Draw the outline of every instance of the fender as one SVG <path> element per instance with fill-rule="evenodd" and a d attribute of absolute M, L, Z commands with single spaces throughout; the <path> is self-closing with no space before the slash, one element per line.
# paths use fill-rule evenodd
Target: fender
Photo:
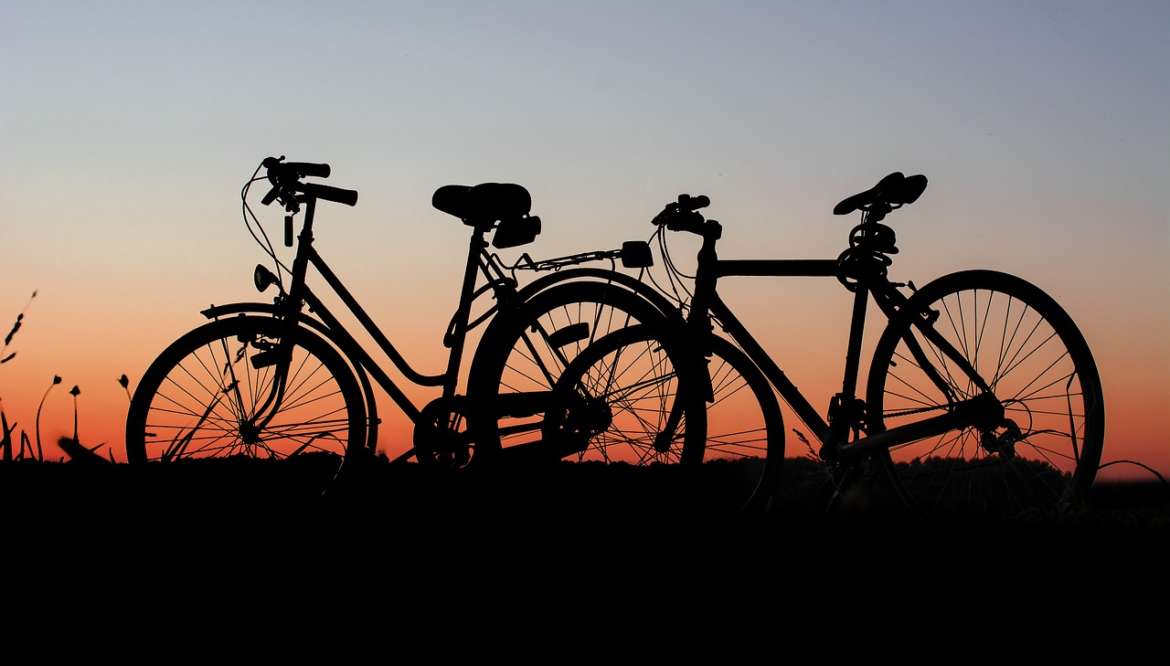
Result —
<path fill-rule="evenodd" d="M 368 423 L 367 438 L 367 446 L 371 454 L 375 453 L 378 439 L 378 427 L 380 423 L 377 413 L 377 403 L 367 374 L 361 365 L 348 359 L 360 383 L 366 405 Z M 224 316 L 236 314 L 256 313 L 274 316 L 278 314 L 276 305 L 272 303 L 256 302 L 237 302 L 217 306 L 213 305 L 199 312 L 208 319 L 217 319 Z M 332 330 L 316 319 L 300 311 L 297 316 L 297 323 L 315 331 L 328 340 L 346 357 L 343 346 Z"/>
<path fill-rule="evenodd" d="M 628 275 L 607 269 L 585 267 L 558 271 L 546 275 L 526 285 L 505 302 L 500 304 L 500 310 L 488 324 L 481 338 L 479 347 L 473 355 L 470 367 L 471 376 L 475 376 L 481 360 L 481 350 L 485 349 L 483 343 L 492 339 L 501 321 L 507 318 L 507 311 L 521 307 L 539 293 L 568 282 L 596 282 L 607 283 L 631 293 L 636 298 L 642 299 L 668 319 L 674 319 L 681 325 L 683 320 L 679 309 L 657 290 L 639 281 Z"/>
<path fill-rule="evenodd" d="M 607 285 L 611 288 L 645 304 L 649 310 L 660 314 L 673 326 L 681 326 L 684 322 L 679 309 L 660 293 L 649 286 L 625 274 L 606 269 L 590 268 L 580 268 L 560 271 L 541 277 L 513 294 L 511 298 L 500 304 L 500 309 L 489 323 L 471 360 L 468 376 L 467 390 L 470 395 L 485 379 L 494 360 L 488 352 L 496 347 L 497 340 L 510 322 L 514 311 L 523 307 L 539 295 L 556 288 L 566 287 L 570 284 L 581 284 L 585 283 L 602 287 Z"/>
<path fill-rule="evenodd" d="M 607 269 L 584 267 L 552 272 L 524 286 L 516 293 L 516 303 L 523 303 L 539 292 L 564 281 L 586 278 L 595 278 L 620 285 L 632 291 L 652 304 L 666 316 L 677 313 L 678 307 L 653 287 L 626 274 Z"/>

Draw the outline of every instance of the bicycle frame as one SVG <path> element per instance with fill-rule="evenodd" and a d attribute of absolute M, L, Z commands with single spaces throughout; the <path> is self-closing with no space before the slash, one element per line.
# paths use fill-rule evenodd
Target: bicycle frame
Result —
<path fill-rule="evenodd" d="M 859 281 L 855 291 L 842 389 L 834 398 L 826 421 L 719 297 L 716 289 L 718 278 L 736 276 L 803 277 L 838 277 L 840 269 L 839 260 L 719 260 L 714 246 L 722 231 L 717 222 L 706 221 L 702 234 L 704 241 L 699 257 L 695 292 L 687 325 L 691 335 L 700 340 L 714 334 L 709 320 L 712 315 L 759 368 L 782 397 L 822 444 L 821 454 L 826 460 L 852 461 L 882 449 L 967 426 L 993 422 L 1002 418 L 1003 411 L 987 384 L 955 348 L 932 327 L 937 313 L 916 312 L 906 306 L 909 300 L 898 291 L 896 284 L 881 276 Z M 952 400 L 948 413 L 849 441 L 850 430 L 856 428 L 858 401 L 856 397 L 857 379 L 868 300 L 871 295 L 889 320 L 910 316 L 913 325 L 959 367 L 984 394 L 959 401 L 909 332 L 904 338 L 912 353 L 930 377 Z M 710 386 L 703 389 L 710 395 Z"/>
<path fill-rule="evenodd" d="M 514 293 L 514 282 L 507 279 L 491 260 L 484 237 L 489 228 L 475 227 L 471 238 L 458 305 L 444 342 L 450 348 L 446 370 L 440 374 L 425 374 L 414 369 L 357 301 L 313 246 L 313 226 L 316 198 L 305 197 L 305 220 L 298 236 L 297 248 L 291 271 L 292 280 L 288 291 L 278 296 L 275 313 L 291 327 L 299 325 L 305 305 L 316 316 L 330 338 L 360 371 L 368 372 L 413 423 L 418 421 L 421 411 L 367 352 L 306 283 L 306 275 L 311 264 L 386 355 L 408 380 L 420 386 L 441 386 L 443 398 L 453 397 L 456 391 L 467 332 L 495 312 L 495 306 L 475 322 L 469 322 L 472 301 L 489 289 L 495 289 L 499 298 L 501 292 Z M 278 366 L 273 388 L 255 417 L 262 428 L 279 410 L 288 369 L 284 354 L 278 354 L 275 362 Z M 481 271 L 489 282 L 479 290 L 475 290 L 476 277 Z"/>
<path fill-rule="evenodd" d="M 249 311 L 264 311 L 281 318 L 291 327 L 304 325 L 322 334 L 335 344 L 354 365 L 369 403 L 374 399 L 366 375 L 370 375 L 412 422 L 418 423 L 423 411 L 411 401 L 306 283 L 308 268 L 313 267 L 403 375 L 416 385 L 442 387 L 442 398 L 449 399 L 456 395 L 467 333 L 492 317 L 508 316 L 513 306 L 519 305 L 538 292 L 561 282 L 585 278 L 605 278 L 606 282 L 639 294 L 665 313 L 670 305 L 658 294 L 633 278 L 613 271 L 585 268 L 561 271 L 534 281 L 522 289 L 517 289 L 517 281 L 507 276 L 497 258 L 489 252 L 485 234 L 493 229 L 491 225 L 473 226 L 458 305 L 444 336 L 444 345 L 450 349 L 444 373 L 431 375 L 417 371 L 395 347 L 314 248 L 312 232 L 316 199 L 304 196 L 305 216 L 292 266 L 289 290 L 278 295 L 274 306 L 242 303 L 210 308 L 203 313 L 210 317 Z M 255 424 L 264 427 L 280 409 L 288 370 L 287 349 L 268 356 L 277 367 L 271 390 L 253 418 Z M 587 253 L 549 260 L 559 266 L 576 264 L 600 258 L 616 259 L 623 250 Z M 496 303 L 473 321 L 470 320 L 472 302 L 489 290 L 493 290 Z M 376 406 L 369 405 L 371 423 L 377 426 Z M 523 332 L 524 342 L 535 356 L 535 345 Z M 486 283 L 476 290 L 477 274 L 486 277 Z M 302 313 L 306 305 L 315 318 Z M 549 337 L 549 332 L 538 326 L 540 334 Z"/>

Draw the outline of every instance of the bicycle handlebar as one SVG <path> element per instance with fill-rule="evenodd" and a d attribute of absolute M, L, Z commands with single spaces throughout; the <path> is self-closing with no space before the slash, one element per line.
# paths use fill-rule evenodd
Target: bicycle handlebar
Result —
<path fill-rule="evenodd" d="M 331 170 L 329 164 L 321 163 L 294 162 L 292 163 L 285 163 L 285 168 L 289 170 L 294 170 L 302 177 L 316 177 L 325 178 L 329 177 Z"/>
<path fill-rule="evenodd" d="M 283 156 L 279 158 L 268 157 L 263 160 L 262 164 L 267 169 L 270 179 L 274 176 L 278 179 L 288 178 L 293 180 L 306 177 L 313 177 L 328 178 L 331 172 L 330 166 L 325 163 L 291 162 L 283 162 Z"/>
<path fill-rule="evenodd" d="M 352 206 L 356 205 L 358 198 L 358 192 L 353 190 L 312 183 L 302 183 L 298 185 L 298 189 L 307 195 L 317 198 Z"/>
<path fill-rule="evenodd" d="M 332 170 L 328 163 L 284 162 L 284 156 L 279 158 L 269 157 L 264 159 L 262 165 L 267 171 L 268 179 L 273 183 L 273 189 L 261 200 L 264 205 L 270 204 L 274 199 L 299 192 L 308 196 L 351 206 L 355 206 L 359 195 L 357 191 L 313 183 L 303 183 L 299 180 L 306 177 L 328 178 Z M 282 202 L 288 203 L 282 198 Z"/>
<path fill-rule="evenodd" d="M 661 212 L 652 220 L 652 224 L 659 226 L 665 225 L 670 231 L 686 231 L 703 236 L 707 227 L 705 218 L 697 211 L 709 205 L 711 200 L 706 196 L 702 195 L 693 197 L 686 194 L 680 194 L 676 203 L 667 204 Z"/>

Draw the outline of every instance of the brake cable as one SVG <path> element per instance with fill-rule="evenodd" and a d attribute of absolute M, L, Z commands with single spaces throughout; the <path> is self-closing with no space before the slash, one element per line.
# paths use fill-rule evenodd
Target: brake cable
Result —
<path fill-rule="evenodd" d="M 263 167 L 263 161 L 256 169 L 241 190 L 242 214 L 246 227 L 252 237 L 261 248 L 274 262 L 276 270 L 277 283 L 282 293 L 284 292 L 282 276 L 282 271 L 287 271 L 291 274 L 291 270 L 280 261 L 266 232 L 248 203 L 247 196 L 251 186 L 255 182 L 266 179 L 266 176 L 256 176 Z M 253 222 L 263 238 L 263 242 L 252 226 Z"/>

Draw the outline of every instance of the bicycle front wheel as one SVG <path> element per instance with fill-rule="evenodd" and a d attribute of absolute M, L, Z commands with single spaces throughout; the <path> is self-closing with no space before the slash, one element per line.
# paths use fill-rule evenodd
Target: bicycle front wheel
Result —
<path fill-rule="evenodd" d="M 685 460 L 701 461 L 705 410 L 688 408 L 686 397 L 680 391 L 684 384 L 690 385 L 677 351 L 653 327 L 637 325 L 611 333 L 594 342 L 570 363 L 554 386 L 550 408 L 545 412 L 542 427 L 542 442 L 558 456 L 578 462 L 594 461 L 637 465 L 681 463 Z"/>
<path fill-rule="evenodd" d="M 146 371 L 131 400 L 126 429 L 126 453 L 130 463 L 157 462 L 210 458 L 238 458 L 284 459 L 302 456 L 332 456 L 338 463 L 365 450 L 365 404 L 358 384 L 347 363 L 326 340 L 302 328 L 292 328 L 293 340 L 287 361 L 274 363 L 286 324 L 270 317 L 241 316 L 210 322 L 184 335 L 162 352 Z M 265 408 L 282 382 L 279 405 L 272 418 L 264 418 L 271 407 Z"/>
<path fill-rule="evenodd" d="M 476 456 L 492 457 L 506 450 L 530 451 L 546 458 L 541 431 L 544 413 L 553 390 L 566 368 L 597 341 L 612 333 L 639 324 L 665 322 L 665 314 L 646 299 L 621 286 L 595 281 L 574 281 L 557 285 L 537 294 L 511 311 L 499 314 L 480 344 L 469 376 L 468 398 L 482 416 L 474 425 Z"/>
<path fill-rule="evenodd" d="M 899 445 L 888 453 L 911 500 L 931 507 L 1013 513 L 1033 508 L 1045 508 L 1080 500 L 1092 483 L 1100 460 L 1104 434 L 1104 407 L 1100 377 L 1086 341 L 1067 313 L 1049 295 L 1018 277 L 991 271 L 966 271 L 941 277 L 920 289 L 905 307 L 912 312 L 935 313 L 932 328 L 954 348 L 990 387 L 1004 409 L 1004 418 L 994 426 L 970 427 Z M 870 434 L 945 413 L 952 399 L 966 400 L 982 393 L 973 380 L 907 317 L 888 326 L 876 346 L 867 387 L 867 406 Z M 931 379 L 929 367 L 934 369 L 947 391 Z M 914 354 L 914 345 L 921 349 L 926 362 Z"/>
<path fill-rule="evenodd" d="M 710 340 L 710 355 L 706 367 L 712 391 L 711 401 L 702 405 L 706 412 L 706 431 L 702 441 L 702 458 L 705 462 L 720 461 L 727 463 L 729 488 L 751 489 L 750 500 L 762 507 L 770 505 L 779 489 L 785 450 L 785 436 L 781 411 L 771 384 L 748 355 L 727 339 L 714 336 Z"/>
<path fill-rule="evenodd" d="M 744 353 L 720 337 L 710 340 L 711 359 L 691 358 L 689 348 L 667 328 L 644 325 L 619 330 L 593 343 L 567 367 L 554 389 L 554 407 L 546 412 L 542 437 L 579 461 L 625 462 L 633 465 L 682 463 L 693 470 L 690 477 L 699 481 L 689 501 L 698 500 L 713 509 L 765 508 L 774 497 L 782 465 L 784 440 L 781 413 L 768 381 Z M 709 373 L 712 401 L 705 400 L 702 373 Z"/>

